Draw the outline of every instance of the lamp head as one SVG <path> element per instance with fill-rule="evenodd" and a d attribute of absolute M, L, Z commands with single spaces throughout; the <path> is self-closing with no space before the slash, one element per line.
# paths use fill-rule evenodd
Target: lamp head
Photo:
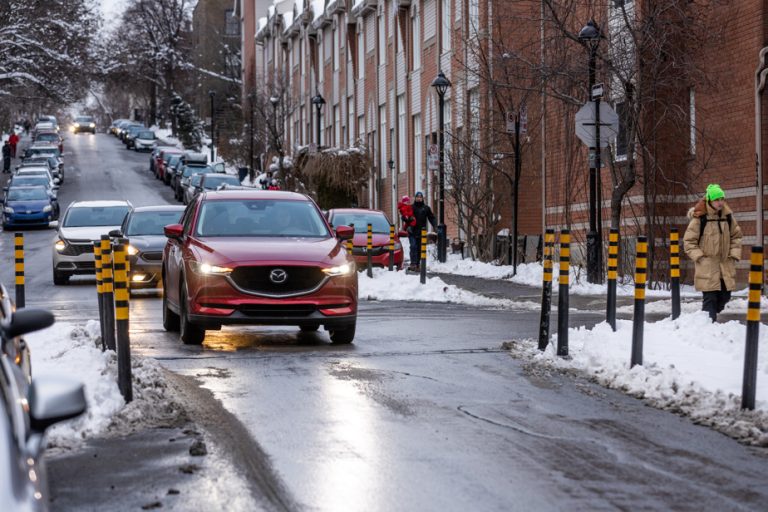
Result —
<path fill-rule="evenodd" d="M 581 30 L 578 37 L 580 42 L 588 46 L 591 50 L 595 50 L 599 44 L 602 37 L 601 31 L 594 20 L 590 20 Z"/>
<path fill-rule="evenodd" d="M 447 89 L 451 87 L 451 82 L 447 79 L 442 71 L 439 71 L 437 76 L 430 85 L 435 88 L 439 96 L 443 97 L 447 91 Z"/>
<path fill-rule="evenodd" d="M 326 102 L 319 92 L 317 92 L 315 96 L 315 97 L 312 98 L 312 103 L 319 109 L 317 110 L 321 109 Z"/>

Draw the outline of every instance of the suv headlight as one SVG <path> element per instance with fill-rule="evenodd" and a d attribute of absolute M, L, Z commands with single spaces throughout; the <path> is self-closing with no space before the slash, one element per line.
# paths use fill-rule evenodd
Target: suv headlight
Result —
<path fill-rule="evenodd" d="M 14 212 L 13 208 L 9 207 L 4 207 L 3 210 L 4 213 L 13 214 Z"/>
<path fill-rule="evenodd" d="M 191 266 L 194 271 L 199 274 L 204 275 L 227 275 L 233 272 L 231 268 L 208 264 L 208 263 L 191 262 Z"/>
<path fill-rule="evenodd" d="M 126 249 L 126 253 L 130 256 L 134 256 L 139 253 L 139 250 L 135 247 L 131 245 L 127 245 Z"/>
<path fill-rule="evenodd" d="M 55 242 L 54 246 L 55 248 L 58 252 L 62 252 L 65 249 L 67 245 L 66 241 L 62 240 L 63 239 L 59 239 Z"/>
<path fill-rule="evenodd" d="M 47 205 L 43 208 L 43 212 L 48 212 L 52 211 L 52 207 L 51 205 Z"/>
<path fill-rule="evenodd" d="M 321 269 L 325 274 L 332 277 L 343 276 L 351 274 L 354 270 L 354 264 L 343 264 L 338 266 L 327 268 Z"/>

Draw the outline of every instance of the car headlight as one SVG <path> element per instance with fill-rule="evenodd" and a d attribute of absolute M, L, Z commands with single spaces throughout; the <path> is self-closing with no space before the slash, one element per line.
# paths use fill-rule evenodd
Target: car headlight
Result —
<path fill-rule="evenodd" d="M 52 211 L 52 207 L 51 205 L 47 205 L 43 208 L 43 212 L 48 212 Z"/>
<path fill-rule="evenodd" d="M 74 127 L 79 128 L 80 126 L 80 124 L 76 122 L 75 124 L 74 122 Z"/>
<path fill-rule="evenodd" d="M 327 268 L 321 269 L 325 274 L 332 277 L 343 276 L 348 275 L 354 271 L 354 265 L 350 264 L 343 264 L 338 266 Z"/>
<path fill-rule="evenodd" d="M 3 210 L 4 213 L 13 214 L 14 212 L 13 208 L 9 207 L 4 207 Z"/>
<path fill-rule="evenodd" d="M 88 125 L 92 128 L 95 128 L 95 123 L 91 123 Z"/>
<path fill-rule="evenodd" d="M 134 256 L 139 253 L 139 250 L 135 247 L 131 245 L 128 245 L 126 248 L 126 253 L 130 256 Z"/>
<path fill-rule="evenodd" d="M 229 268 L 206 263 L 192 262 L 192 269 L 196 272 L 203 275 L 227 275 L 231 273 L 233 269 Z"/>
<path fill-rule="evenodd" d="M 63 251 L 66 247 L 67 243 L 63 240 L 59 239 L 54 244 L 55 249 L 59 252 Z"/>

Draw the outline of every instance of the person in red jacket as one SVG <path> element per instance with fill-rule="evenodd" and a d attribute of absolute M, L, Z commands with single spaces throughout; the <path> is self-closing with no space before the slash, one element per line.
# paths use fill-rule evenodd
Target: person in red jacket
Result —
<path fill-rule="evenodd" d="M 413 206 L 411 205 L 409 196 L 405 195 L 398 204 L 398 210 L 400 214 L 402 227 L 408 234 L 409 243 L 411 248 L 411 259 L 408 270 L 413 270 L 417 269 L 417 263 L 413 258 L 413 248 L 416 247 L 418 235 L 415 230 L 416 220 L 413 214 Z"/>
<path fill-rule="evenodd" d="M 268 187 L 268 190 L 280 191 L 280 187 L 277 180 L 276 179 L 272 179 Z"/>
<path fill-rule="evenodd" d="M 14 132 L 12 132 L 8 140 L 9 143 L 11 147 L 11 157 L 14 158 L 16 157 L 16 150 L 19 139 L 18 135 Z"/>

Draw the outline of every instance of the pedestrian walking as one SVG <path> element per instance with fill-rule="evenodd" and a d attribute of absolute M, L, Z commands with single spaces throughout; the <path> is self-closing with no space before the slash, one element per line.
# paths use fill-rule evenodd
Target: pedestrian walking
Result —
<path fill-rule="evenodd" d="M 7 139 L 2 147 L 3 165 L 3 173 L 10 173 L 11 157 L 11 147 Z"/>
<path fill-rule="evenodd" d="M 272 179 L 269 185 L 267 190 L 274 191 L 279 191 L 280 189 L 280 187 L 278 182 L 276 179 Z"/>
<path fill-rule="evenodd" d="M 413 215 L 415 222 L 413 228 L 415 239 L 411 244 L 410 249 L 410 270 L 414 270 L 418 269 L 420 258 L 421 249 L 420 245 L 421 241 L 421 233 L 422 229 L 426 228 L 428 221 L 436 231 L 436 224 L 435 217 L 430 207 L 424 202 L 423 193 L 419 191 L 414 195 L 414 203 L 412 207 Z"/>
<path fill-rule="evenodd" d="M 259 184 L 262 190 L 268 190 L 271 185 L 272 180 L 273 182 L 272 176 L 272 172 L 268 170 L 265 177 L 263 177 L 259 180 Z"/>
<path fill-rule="evenodd" d="M 14 158 L 16 157 L 16 153 L 17 145 L 19 141 L 19 136 L 15 133 L 15 127 L 8 140 L 9 143 L 11 147 L 11 157 Z"/>
<path fill-rule="evenodd" d="M 413 215 L 413 208 L 409 196 L 403 195 L 397 207 L 400 217 L 402 229 L 407 233 L 409 244 L 409 256 L 411 257 L 411 261 L 408 270 L 413 270 L 416 266 L 415 260 L 412 259 L 417 237 L 415 230 L 416 221 Z"/>
<path fill-rule="evenodd" d="M 740 260 L 742 251 L 742 232 L 730 208 L 725 200 L 725 193 L 719 185 L 711 184 L 707 187 L 705 197 L 697 202 L 688 212 L 689 224 L 684 236 L 684 249 L 689 258 L 695 262 L 695 271 L 694 280 L 695 288 L 703 293 L 703 304 L 702 309 L 708 313 L 713 322 L 728 302 L 735 287 L 736 269 L 735 265 Z"/>

